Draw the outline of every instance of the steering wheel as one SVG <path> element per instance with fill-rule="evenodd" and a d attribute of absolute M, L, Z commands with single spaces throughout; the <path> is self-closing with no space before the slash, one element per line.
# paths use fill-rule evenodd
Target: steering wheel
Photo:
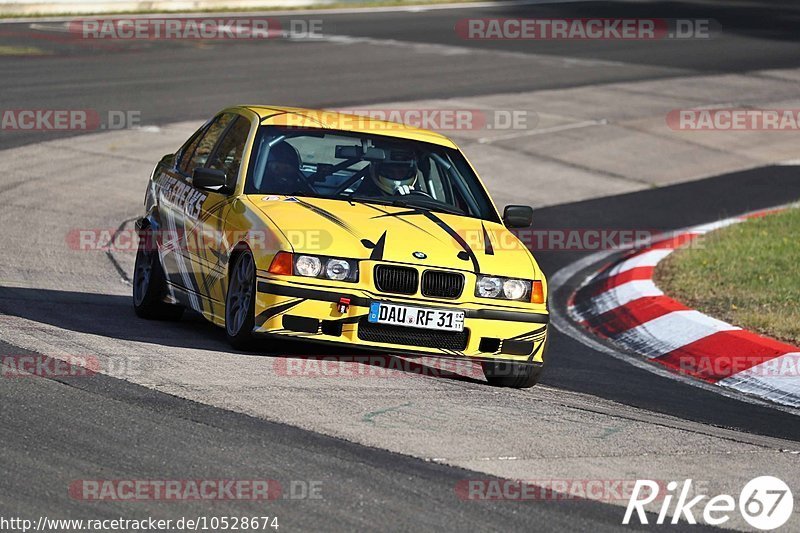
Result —
<path fill-rule="evenodd" d="M 397 196 L 408 196 L 413 195 L 422 196 L 427 198 L 434 199 L 430 194 L 424 191 L 415 189 L 411 189 L 406 195 L 400 195 L 396 193 L 394 194 Z"/>
<path fill-rule="evenodd" d="M 317 194 L 317 192 L 308 181 L 305 175 L 298 168 L 296 171 L 297 175 L 296 177 L 298 182 L 300 183 L 305 190 L 304 192 L 308 192 L 312 194 Z"/>

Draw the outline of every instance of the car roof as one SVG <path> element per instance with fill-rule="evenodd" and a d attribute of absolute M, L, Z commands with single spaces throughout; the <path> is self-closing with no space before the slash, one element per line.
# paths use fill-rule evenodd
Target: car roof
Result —
<path fill-rule="evenodd" d="M 250 110 L 259 116 L 262 125 L 287 126 L 345 131 L 360 133 L 367 133 L 426 142 L 457 149 L 455 143 L 447 137 L 438 133 L 397 123 L 372 118 L 360 115 L 341 113 L 335 111 L 292 107 L 257 105 L 243 105 L 238 107 Z"/>

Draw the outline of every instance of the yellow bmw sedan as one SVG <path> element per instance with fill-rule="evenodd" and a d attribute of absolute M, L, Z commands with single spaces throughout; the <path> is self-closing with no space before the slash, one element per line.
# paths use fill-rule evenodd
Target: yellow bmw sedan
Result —
<path fill-rule="evenodd" d="M 404 355 L 430 355 L 479 361 L 490 384 L 518 388 L 534 386 L 544 365 L 548 320 L 546 280 L 534 257 L 509 229 L 530 227 L 533 210 L 527 206 L 507 206 L 501 217 L 472 166 L 451 139 L 436 133 L 364 117 L 324 111 L 268 106 L 238 106 L 221 111 L 193 134 L 179 150 L 163 157 L 154 169 L 145 195 L 145 215 L 137 221 L 139 244 L 134 274 L 133 301 L 137 316 L 148 319 L 178 319 L 187 307 L 224 329 L 234 348 L 252 347 L 259 338 L 295 338 Z"/>

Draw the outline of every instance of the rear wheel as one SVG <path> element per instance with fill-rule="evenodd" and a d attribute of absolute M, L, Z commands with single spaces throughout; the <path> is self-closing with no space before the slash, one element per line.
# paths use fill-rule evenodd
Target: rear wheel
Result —
<path fill-rule="evenodd" d="M 246 349 L 253 345 L 254 337 L 253 332 L 255 320 L 255 267 L 253 257 L 250 251 L 244 251 L 236 257 L 234 266 L 231 272 L 226 300 L 225 313 L 225 322 L 227 338 L 230 344 L 237 349 Z"/>
<path fill-rule="evenodd" d="M 142 237 L 136 256 L 133 280 L 133 300 L 135 313 L 141 318 L 153 320 L 179 320 L 183 314 L 184 307 L 169 304 L 163 301 L 167 291 L 165 276 L 157 252 L 149 249 L 145 243 L 149 240 Z"/>
<path fill-rule="evenodd" d="M 529 388 L 534 386 L 538 382 L 542 369 L 542 365 L 494 361 L 482 362 L 482 367 L 486 378 L 490 385 L 501 387 L 522 388 Z"/>

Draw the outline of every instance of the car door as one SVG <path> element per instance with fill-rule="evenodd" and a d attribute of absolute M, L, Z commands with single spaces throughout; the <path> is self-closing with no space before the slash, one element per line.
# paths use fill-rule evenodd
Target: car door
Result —
<path fill-rule="evenodd" d="M 217 143 L 205 164 L 206 168 L 222 171 L 226 174 L 228 186 L 221 190 L 197 189 L 205 197 L 196 206 L 197 212 L 186 218 L 187 236 L 194 239 L 189 246 L 190 261 L 199 293 L 204 300 L 204 308 L 209 319 L 224 317 L 224 301 L 227 288 L 225 284 L 228 259 L 227 250 L 238 241 L 227 228 L 225 222 L 235 200 L 233 193 L 240 178 L 239 173 L 251 126 L 250 120 L 242 116 L 236 116 L 229 124 Z"/>
<path fill-rule="evenodd" d="M 160 255 L 165 274 L 170 284 L 185 290 L 185 294 L 176 295 L 187 305 L 200 312 L 204 312 L 204 304 L 200 295 L 201 290 L 192 260 L 191 248 L 196 246 L 196 236 L 191 233 L 197 225 L 196 221 L 200 215 L 201 207 L 207 197 L 207 193 L 192 186 L 191 177 L 194 169 L 206 165 L 218 141 L 237 115 L 230 113 L 224 113 L 215 117 L 195 134 L 179 153 L 174 166 L 161 174 L 158 178 L 158 201 L 161 230 Z"/>

